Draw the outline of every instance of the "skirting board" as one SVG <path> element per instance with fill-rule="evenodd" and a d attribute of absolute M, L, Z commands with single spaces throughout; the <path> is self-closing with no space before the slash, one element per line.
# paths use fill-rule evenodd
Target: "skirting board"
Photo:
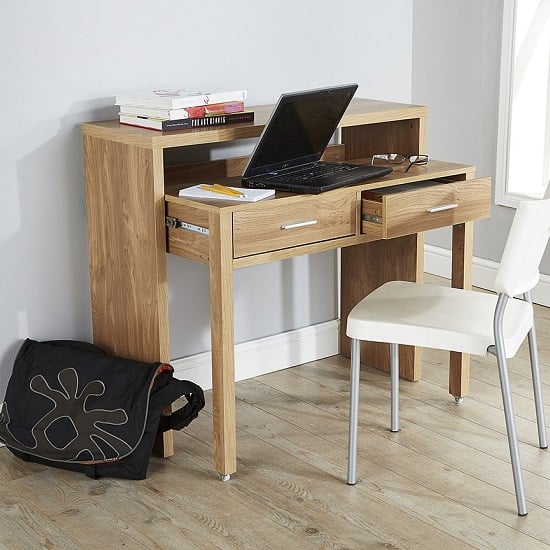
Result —
<path fill-rule="evenodd" d="M 235 345 L 235 377 L 237 381 L 246 379 L 338 354 L 338 336 L 339 320 L 332 320 L 323 323 Z M 202 353 L 172 361 L 176 378 L 187 379 L 199 384 L 205 390 L 210 389 L 212 385 L 211 374 L 211 352 Z"/>
<path fill-rule="evenodd" d="M 424 268 L 425 272 L 450 279 L 451 274 L 451 254 L 450 250 L 430 245 L 425 245 Z M 488 290 L 494 290 L 494 283 L 499 264 L 489 260 L 473 257 L 472 282 L 473 286 Z M 540 281 L 531 294 L 533 302 L 545 306 L 550 306 L 550 276 L 541 273 Z"/>
<path fill-rule="evenodd" d="M 261 375 L 338 354 L 339 350 L 338 339 L 339 320 L 332 320 L 323 323 L 235 345 L 235 371 L 237 381 Z M 211 356 L 210 351 L 172 361 L 177 378 L 192 380 L 206 390 L 211 388 Z M 425 244 L 425 272 L 450 279 L 451 269 L 451 255 L 449 250 Z M 493 291 L 498 263 L 474 257 L 472 278 L 474 286 Z M 550 276 L 541 274 L 541 280 L 532 293 L 533 302 L 550 307 Z"/>

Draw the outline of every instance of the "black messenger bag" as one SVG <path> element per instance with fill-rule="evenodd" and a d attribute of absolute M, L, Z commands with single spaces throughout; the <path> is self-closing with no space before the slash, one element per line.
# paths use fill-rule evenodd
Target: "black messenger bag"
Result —
<path fill-rule="evenodd" d="M 156 435 L 170 429 L 179 430 L 188 425 L 204 406 L 203 389 L 191 382 L 173 378 L 173 368 L 170 364 L 141 362 L 108 355 L 97 346 L 83 342 L 67 341 L 39 342 L 27 339 L 22 345 L 15 360 L 0 417 L 0 439 L 12 453 L 23 459 L 48 465 L 83 472 L 93 478 L 105 476 L 144 480 Z M 162 415 L 162 411 L 184 394 L 188 403 L 168 416 Z"/>

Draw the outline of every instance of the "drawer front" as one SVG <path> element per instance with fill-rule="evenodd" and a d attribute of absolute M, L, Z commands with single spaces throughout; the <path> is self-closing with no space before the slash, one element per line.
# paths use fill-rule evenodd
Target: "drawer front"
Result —
<path fill-rule="evenodd" d="M 281 200 L 276 207 L 264 208 L 259 205 L 258 209 L 250 209 L 234 212 L 233 219 L 234 258 L 284 249 L 310 243 L 323 241 L 356 234 L 356 193 L 348 193 L 339 195 L 307 197 L 307 200 L 302 200 L 288 205 Z"/>
<path fill-rule="evenodd" d="M 411 192 L 406 190 L 393 193 L 389 192 L 378 198 L 362 198 L 362 232 L 375 238 L 392 238 L 489 217 L 491 204 L 491 178 L 481 178 L 426 186 L 425 188 L 416 186 Z"/>

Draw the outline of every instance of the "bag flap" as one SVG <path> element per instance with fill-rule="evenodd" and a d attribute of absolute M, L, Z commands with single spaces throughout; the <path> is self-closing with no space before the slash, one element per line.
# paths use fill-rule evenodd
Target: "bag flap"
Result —
<path fill-rule="evenodd" d="M 8 446 L 30 454 L 56 461 L 86 463 L 113 461 L 128 455 L 137 447 L 143 435 L 147 419 L 150 390 L 157 375 L 168 370 L 173 373 L 173 367 L 160 363 L 148 363 L 115 357 L 84 346 L 64 345 L 26 340 L 17 355 L 0 417 L 0 437 Z"/>

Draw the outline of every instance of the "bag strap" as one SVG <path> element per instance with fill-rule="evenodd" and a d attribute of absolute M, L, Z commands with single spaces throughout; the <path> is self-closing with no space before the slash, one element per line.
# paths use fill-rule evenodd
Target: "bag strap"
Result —
<path fill-rule="evenodd" d="M 185 405 L 168 415 L 161 415 L 157 432 L 160 433 L 170 430 L 180 430 L 187 426 L 191 421 L 197 418 L 198 414 L 205 404 L 204 395 L 202 388 L 196 384 L 190 381 L 172 378 L 168 384 L 160 389 L 151 396 L 150 406 L 159 406 L 165 408 L 184 394 L 188 402 Z"/>

